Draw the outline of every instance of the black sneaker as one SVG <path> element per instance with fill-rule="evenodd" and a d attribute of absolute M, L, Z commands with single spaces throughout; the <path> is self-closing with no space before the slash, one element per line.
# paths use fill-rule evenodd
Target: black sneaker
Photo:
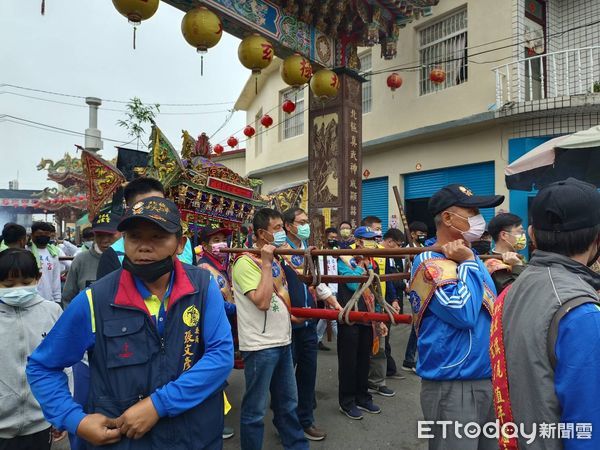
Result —
<path fill-rule="evenodd" d="M 340 407 L 339 410 L 342 414 L 346 415 L 349 418 L 355 420 L 359 420 L 363 419 L 363 415 L 356 406 L 353 406 L 352 408 L 348 410 L 344 408 Z"/>
<path fill-rule="evenodd" d="M 361 404 L 357 404 L 357 408 L 362 411 L 372 414 L 377 414 L 381 413 L 381 408 L 373 403 L 371 400 L 369 403 Z"/>
<path fill-rule="evenodd" d="M 386 397 L 392 397 L 396 395 L 395 391 L 391 389 L 386 386 L 378 386 L 380 387 L 373 388 L 369 388 L 369 393 L 377 394 Z"/>

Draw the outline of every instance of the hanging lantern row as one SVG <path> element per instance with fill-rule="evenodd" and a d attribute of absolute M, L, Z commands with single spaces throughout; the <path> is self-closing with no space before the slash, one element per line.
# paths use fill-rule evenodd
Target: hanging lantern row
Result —
<path fill-rule="evenodd" d="M 159 0 L 113 0 L 113 4 L 119 13 L 128 19 L 129 23 L 133 25 L 133 48 L 136 49 L 136 31 L 141 22 L 150 18 L 156 13 L 159 5 Z"/>
<path fill-rule="evenodd" d="M 224 150 L 224 147 L 222 145 L 218 144 L 217 144 L 213 147 L 213 151 L 218 155 L 222 154 Z"/>
<path fill-rule="evenodd" d="M 293 88 L 299 88 L 310 82 L 311 89 L 317 98 L 324 102 L 336 97 L 339 87 L 339 79 L 335 73 L 327 69 L 320 70 L 313 74 L 313 70 L 309 60 L 300 54 L 296 53 L 284 59 L 279 72 L 284 82 Z M 203 71 L 203 55 L 211 48 L 218 44 L 223 34 L 223 25 L 219 16 L 203 6 L 197 6 L 186 13 L 182 19 L 181 30 L 185 40 L 201 54 L 201 74 Z M 243 39 L 238 48 L 238 57 L 243 66 L 251 70 L 256 78 L 261 71 L 270 65 L 274 56 L 274 46 L 265 38 L 255 33 Z M 126 17 L 134 27 L 133 42 L 134 50 L 136 42 L 136 29 L 142 22 L 152 17 L 157 12 L 160 0 L 113 0 L 113 4 L 119 13 Z M 443 84 L 446 78 L 446 72 L 438 67 L 430 70 L 429 79 L 433 84 Z M 401 87 L 402 79 L 396 72 L 387 77 L 387 85 L 393 91 Z M 42 0 L 42 15 L 44 12 L 44 4 Z"/>
<path fill-rule="evenodd" d="M 78 203 L 82 202 L 86 200 L 86 195 L 78 195 L 80 196 L 63 197 L 45 200 L 35 199 L 2 199 L 0 203 L 1 206 L 24 207 L 37 207 L 43 204 L 49 204 L 56 205 L 61 204 Z"/>

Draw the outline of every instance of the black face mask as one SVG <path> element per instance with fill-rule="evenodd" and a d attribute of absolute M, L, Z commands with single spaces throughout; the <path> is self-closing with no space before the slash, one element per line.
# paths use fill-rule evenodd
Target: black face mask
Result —
<path fill-rule="evenodd" d="M 126 270 L 135 276 L 146 282 L 154 282 L 162 276 L 173 271 L 174 270 L 173 257 L 169 256 L 161 260 L 148 264 L 135 264 L 125 255 L 123 262 L 123 269 Z"/>
<path fill-rule="evenodd" d="M 416 239 L 419 244 L 424 245 L 424 244 L 427 239 L 427 237 L 425 236 L 417 236 L 417 239 Z"/>
<path fill-rule="evenodd" d="M 478 255 L 484 255 L 490 253 L 491 249 L 491 242 L 486 240 L 479 240 L 481 241 L 476 241 L 471 244 L 472 248 L 477 251 Z"/>
<path fill-rule="evenodd" d="M 335 248 L 339 247 L 339 243 L 338 240 L 334 239 L 331 239 L 327 241 L 329 249 L 330 248 Z"/>
<path fill-rule="evenodd" d="M 33 243 L 37 246 L 35 247 L 46 247 L 50 242 L 50 237 L 46 236 L 38 236 L 33 239 Z"/>

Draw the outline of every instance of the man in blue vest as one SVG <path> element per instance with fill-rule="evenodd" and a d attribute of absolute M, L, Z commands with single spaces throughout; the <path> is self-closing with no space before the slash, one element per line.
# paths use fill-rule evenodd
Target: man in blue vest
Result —
<path fill-rule="evenodd" d="M 142 177 L 129 182 L 124 189 L 124 198 L 128 208 L 148 197 L 165 197 L 164 187 L 160 181 L 149 177 Z M 119 239 L 107 250 L 102 255 L 98 267 L 96 279 L 98 280 L 112 272 L 121 268 L 125 253 L 123 239 Z M 178 257 L 181 262 L 188 264 L 195 264 L 191 242 L 186 238 L 184 250 Z"/>
<path fill-rule="evenodd" d="M 293 357 L 296 368 L 296 380 L 298 392 L 298 404 L 297 413 L 306 438 L 313 441 L 325 440 L 326 432 L 316 427 L 314 421 L 315 388 L 316 384 L 317 370 L 318 339 L 315 321 L 298 319 L 293 319 L 292 346 Z M 333 309 L 342 310 L 340 306 L 329 287 L 323 283 L 319 284 L 314 291 L 301 281 L 298 276 L 304 269 L 304 257 L 296 255 L 290 256 L 283 256 L 284 263 L 283 267 L 287 281 L 292 306 L 304 308 L 315 308 L 316 299 L 326 301 Z M 303 249 L 307 248 L 310 235 L 310 226 L 309 219 L 305 211 L 297 207 L 286 210 L 283 214 L 287 240 L 287 247 L 295 249 Z"/>
<path fill-rule="evenodd" d="M 233 343 L 218 285 L 207 271 L 183 264 L 177 258 L 184 246 L 179 211 L 174 203 L 161 197 L 150 197 L 133 205 L 119 225 L 119 231 L 123 231 L 125 252 L 123 267 L 93 284 L 74 299 L 57 324 L 30 357 L 26 372 L 33 393 L 42 407 L 45 416 L 56 428 L 69 430 L 95 446 L 122 448 L 216 449 L 222 447 L 223 413 L 223 386 L 233 366 Z M 87 404 L 84 409 L 72 399 L 62 370 L 80 361 L 87 350 L 89 359 L 90 391 Z"/>

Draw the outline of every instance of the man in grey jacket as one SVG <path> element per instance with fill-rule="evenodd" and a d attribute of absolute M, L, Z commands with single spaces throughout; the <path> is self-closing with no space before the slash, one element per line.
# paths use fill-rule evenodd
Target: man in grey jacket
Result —
<path fill-rule="evenodd" d="M 600 382 L 600 300 L 597 292 L 600 288 L 600 276 L 588 268 L 597 260 L 600 253 L 600 195 L 595 186 L 570 178 L 544 187 L 533 201 L 530 212 L 532 219 L 529 234 L 536 248 L 529 265 L 504 295 L 499 297 L 495 305 L 490 345 L 496 415 L 501 424 L 509 422 L 507 434 L 500 439 L 501 448 L 521 448 L 550 450 L 555 449 L 600 449 Z"/>
<path fill-rule="evenodd" d="M 96 280 L 96 276 L 98 267 L 102 253 L 109 249 L 112 244 L 120 237 L 117 227 L 121 217 L 111 213 L 101 213 L 93 220 L 92 229 L 94 236 L 93 244 L 87 251 L 83 251 L 77 254 L 68 273 L 65 285 L 63 289 L 62 300 L 65 308 L 75 296 Z"/>

